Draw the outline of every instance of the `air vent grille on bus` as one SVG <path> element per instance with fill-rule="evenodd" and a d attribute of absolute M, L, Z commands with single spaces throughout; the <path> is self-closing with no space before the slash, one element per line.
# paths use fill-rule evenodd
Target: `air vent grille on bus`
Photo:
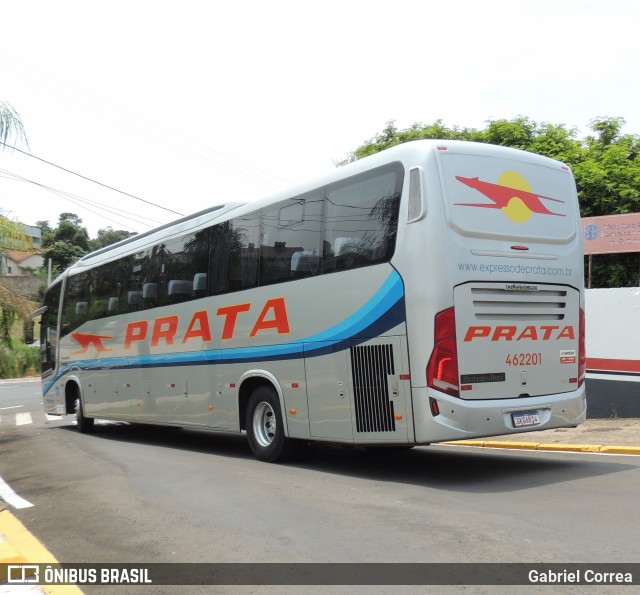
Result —
<path fill-rule="evenodd" d="M 477 320 L 512 321 L 548 321 L 561 320 L 565 318 L 567 303 L 567 291 L 559 289 L 540 289 L 536 291 L 528 291 L 510 290 L 499 288 L 473 287 L 471 293 L 474 315 Z"/>
<path fill-rule="evenodd" d="M 357 432 L 395 432 L 395 423 L 393 402 L 389 398 L 388 376 L 394 374 L 393 345 L 374 345 L 372 346 L 355 346 L 351 348 L 351 355 Z"/>

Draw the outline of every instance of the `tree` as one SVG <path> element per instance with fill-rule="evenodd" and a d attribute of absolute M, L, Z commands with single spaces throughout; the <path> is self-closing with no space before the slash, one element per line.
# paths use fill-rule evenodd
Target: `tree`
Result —
<path fill-rule="evenodd" d="M 339 166 L 346 164 L 402 143 L 423 139 L 478 140 L 472 137 L 476 131 L 472 129 L 448 128 L 440 120 L 428 125 L 417 123 L 405 130 L 399 131 L 395 125 L 395 121 L 391 120 L 386 123 L 384 130 L 372 139 L 366 142 L 351 153 L 343 160 L 335 164 Z"/>
<path fill-rule="evenodd" d="M 28 139 L 20 116 L 16 110 L 8 103 L 0 101 L 0 142 L 2 142 L 2 148 L 9 145 L 13 138 L 14 145 L 16 141 L 22 141 L 28 148 Z"/>
<path fill-rule="evenodd" d="M 52 240 L 53 229 L 48 221 L 40 220 L 35 223 L 36 227 L 40 228 L 41 232 L 41 241 L 43 246 L 48 245 Z"/>
<path fill-rule="evenodd" d="M 78 216 L 72 213 L 61 213 L 59 217 L 58 227 L 53 230 L 50 239 L 53 243 L 58 242 L 64 242 L 78 247 L 87 252 L 91 249 L 90 241 L 88 232 L 86 228 L 82 226 L 82 219 Z"/>
<path fill-rule="evenodd" d="M 438 120 L 431 124 L 416 123 L 405 130 L 398 130 L 393 121 L 388 121 L 382 132 L 360 146 L 337 165 L 342 165 L 402 143 L 422 139 L 462 140 L 495 144 L 540 153 L 573 164 L 581 160 L 583 148 L 575 129 L 567 129 L 563 126 L 546 123 L 538 123 L 525 117 L 519 117 L 512 120 L 500 119 L 487 121 L 486 129 L 480 130 L 470 128 L 448 127 Z"/>
<path fill-rule="evenodd" d="M 29 301 L 7 284 L 0 282 L 0 342 L 4 343 L 11 349 L 11 329 L 17 317 L 27 319 L 31 310 Z M 22 141 L 28 148 L 28 141 L 23 124 L 19 115 L 12 106 L 0 100 L 0 150 L 11 147 L 10 142 Z M 24 248 L 30 242 L 23 225 L 0 216 L 0 257 L 3 261 L 6 249 Z"/>
<path fill-rule="evenodd" d="M 0 215 L 0 257 L 7 250 L 29 250 L 32 246 L 32 242 L 31 238 L 27 233 L 24 225 Z"/>
<path fill-rule="evenodd" d="M 96 238 L 91 240 L 90 242 L 92 250 L 97 250 L 116 243 L 120 241 L 136 235 L 135 233 L 123 230 L 115 230 L 110 227 L 99 230 Z"/>
<path fill-rule="evenodd" d="M 72 264 L 87 254 L 87 251 L 80 246 L 64 241 L 55 241 L 46 248 L 43 257 L 47 260 L 51 260 L 53 270 L 56 275 L 61 273 Z"/>
<path fill-rule="evenodd" d="M 59 274 L 80 258 L 89 253 L 137 234 L 123 230 L 115 230 L 110 227 L 99 229 L 96 239 L 90 239 L 87 229 L 82 226 L 82 219 L 74 213 L 64 212 L 59 215 L 58 225 L 53 229 L 48 221 L 39 221 L 35 224 L 42 230 L 42 245 L 45 250 L 44 258 L 51 260 L 54 273 Z"/>
<path fill-rule="evenodd" d="M 30 302 L 6 282 L 0 282 L 0 342 L 11 348 L 11 329 L 17 318 L 24 319 L 28 318 L 32 309 Z M 31 246 L 30 237 L 25 233 L 24 226 L 0 215 L 0 274 L 4 274 L 4 261 L 7 249 L 24 249 Z"/>
<path fill-rule="evenodd" d="M 597 216 L 615 214 L 640 213 L 640 137 L 636 135 L 624 135 L 620 133 L 625 121 L 621 118 L 596 118 L 590 122 L 590 128 L 593 134 L 586 137 L 585 142 L 586 147 L 585 158 L 574 166 L 574 172 L 578 185 L 583 216 Z M 603 254 L 592 258 L 591 287 L 613 287 L 638 286 L 638 254 L 634 253 L 624 254 Z"/>
<path fill-rule="evenodd" d="M 57 275 L 91 250 L 91 245 L 88 232 L 82 225 L 82 218 L 72 213 L 63 213 L 59 215 L 58 227 L 51 229 L 47 221 L 47 229 L 43 237 L 44 258 L 51 260 L 53 270 Z"/>
<path fill-rule="evenodd" d="M 594 216 L 640 212 L 640 137 L 636 135 L 621 135 L 621 128 L 624 123 L 623 118 L 597 118 L 590 123 L 590 128 L 595 134 L 586 137 L 584 158 L 573 166 L 582 202 L 582 216 Z"/>
<path fill-rule="evenodd" d="M 612 117 L 596 118 L 589 123 L 590 136 L 579 140 L 577 130 L 560 125 L 535 122 L 523 116 L 511 120 L 501 119 L 488 121 L 482 130 L 444 126 L 440 120 L 428 125 L 416 123 L 405 130 L 398 130 L 393 121 L 389 121 L 381 132 L 357 148 L 337 165 L 348 163 L 398 144 L 419 139 L 467 140 L 507 146 L 537 153 L 563 161 L 572 168 L 578 189 L 582 216 L 591 216 L 640 212 L 640 136 L 620 134 L 625 119 Z M 634 254 L 600 255 L 594 262 L 592 281 L 594 287 L 636 286 L 638 282 L 638 256 Z"/>

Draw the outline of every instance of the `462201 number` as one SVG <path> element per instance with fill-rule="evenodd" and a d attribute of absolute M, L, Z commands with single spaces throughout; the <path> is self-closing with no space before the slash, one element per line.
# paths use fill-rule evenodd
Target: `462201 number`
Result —
<path fill-rule="evenodd" d="M 539 353 L 531 353 L 509 354 L 506 359 L 505 363 L 510 366 L 536 366 L 542 364 L 542 354 L 538 352 Z"/>

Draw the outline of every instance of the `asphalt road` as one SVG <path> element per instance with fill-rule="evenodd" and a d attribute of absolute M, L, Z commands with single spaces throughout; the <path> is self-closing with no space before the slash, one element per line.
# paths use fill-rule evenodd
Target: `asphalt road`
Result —
<path fill-rule="evenodd" d="M 61 562 L 502 562 L 636 562 L 640 557 L 638 494 L 640 490 L 640 457 L 591 454 L 495 450 L 441 445 L 416 448 L 406 453 L 373 455 L 361 449 L 320 447 L 303 463 L 284 465 L 263 464 L 253 459 L 243 436 L 188 430 L 176 430 L 115 423 L 96 425 L 95 435 L 79 435 L 71 417 L 47 422 L 40 407 L 38 382 L 0 383 L 0 477 L 35 506 L 12 511 Z M 16 425 L 18 414 L 30 413 L 32 422 Z M 112 592 L 108 588 L 86 587 L 86 593 Z"/>

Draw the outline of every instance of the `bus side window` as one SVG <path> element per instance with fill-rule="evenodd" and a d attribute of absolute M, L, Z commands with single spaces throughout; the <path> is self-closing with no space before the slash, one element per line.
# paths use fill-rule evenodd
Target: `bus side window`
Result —
<path fill-rule="evenodd" d="M 107 311 L 107 315 L 110 316 L 117 314 L 119 310 L 119 297 L 115 296 L 113 296 L 108 299 Z"/>
<path fill-rule="evenodd" d="M 334 266 L 336 271 L 352 269 L 360 266 L 364 266 L 367 262 L 370 252 L 367 246 L 363 244 L 361 238 L 355 237 L 339 237 L 334 240 L 333 249 Z"/>
<path fill-rule="evenodd" d="M 207 279 L 207 273 L 195 273 L 193 281 L 193 294 L 194 298 L 198 298 L 206 296 L 208 292 Z"/>
<path fill-rule="evenodd" d="M 143 304 L 145 308 L 151 308 L 157 306 L 158 292 L 158 283 L 154 282 L 149 282 L 142 285 L 142 296 Z"/>
<path fill-rule="evenodd" d="M 58 337 L 57 328 L 58 323 L 59 305 L 62 287 L 62 281 L 58 281 L 57 283 L 49 287 L 45 294 L 44 301 L 46 309 L 42 316 L 41 321 L 40 342 L 41 370 L 43 374 L 52 369 L 55 368 Z"/>
<path fill-rule="evenodd" d="M 325 254 L 323 272 L 327 273 L 356 268 L 390 260 L 395 246 L 403 172 L 401 163 L 393 163 L 328 186 L 326 191 L 324 245 L 331 248 L 331 254 Z"/>
<path fill-rule="evenodd" d="M 66 287 L 62 314 L 61 329 L 61 336 L 64 336 L 77 329 L 89 319 L 89 301 L 91 281 L 89 272 L 85 272 L 69 277 L 66 282 Z"/>
<path fill-rule="evenodd" d="M 232 291 L 257 287 L 258 282 L 261 226 L 260 211 L 232 221 L 232 242 L 230 247 L 227 291 Z"/>
<path fill-rule="evenodd" d="M 264 211 L 262 241 L 260 255 L 260 285 L 266 285 L 315 275 L 321 273 L 321 255 L 320 251 L 322 206 L 322 194 L 319 191 L 288 200 Z"/>
<path fill-rule="evenodd" d="M 119 306 L 120 276 L 120 270 L 116 263 L 109 263 L 98 267 L 92 271 L 91 295 L 89 308 L 91 313 L 90 318 L 97 319 L 118 314 Z"/>
<path fill-rule="evenodd" d="M 210 228 L 205 229 L 179 238 L 171 239 L 164 243 L 159 251 L 161 255 L 160 276 L 160 286 L 159 305 L 172 304 L 187 301 L 199 297 L 194 293 L 193 280 L 197 273 L 207 270 L 209 261 L 210 243 Z"/>
<path fill-rule="evenodd" d="M 128 291 L 127 293 L 128 311 L 136 311 L 141 309 L 142 305 L 142 291 L 135 290 L 133 291 Z"/>
<path fill-rule="evenodd" d="M 210 293 L 213 295 L 223 293 L 229 290 L 230 282 L 230 276 L 231 254 L 232 247 L 236 242 L 236 233 L 230 220 L 216 225 L 211 228 L 211 244 L 208 271 L 209 269 L 209 277 Z"/>
<path fill-rule="evenodd" d="M 177 303 L 191 299 L 193 292 L 193 284 L 191 281 L 183 280 L 170 280 L 167 287 L 168 301 L 170 303 Z"/>

